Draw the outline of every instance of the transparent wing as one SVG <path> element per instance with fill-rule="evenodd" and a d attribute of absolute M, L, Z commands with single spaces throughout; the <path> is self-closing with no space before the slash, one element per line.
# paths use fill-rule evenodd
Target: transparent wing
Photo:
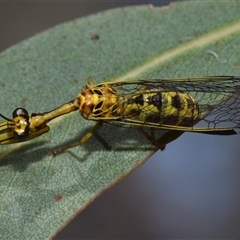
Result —
<path fill-rule="evenodd" d="M 186 131 L 191 131 L 211 133 L 224 132 L 227 134 L 234 134 L 240 132 L 240 78 L 232 76 L 225 76 L 221 77 L 207 77 L 193 78 L 171 79 L 161 79 L 141 80 L 137 80 L 115 83 L 110 83 L 116 90 L 126 101 L 134 95 L 145 94 L 150 92 L 155 93 L 164 92 L 166 93 L 170 91 L 183 92 L 195 99 L 199 109 L 198 121 L 191 125 L 187 126 L 181 126 L 168 124 L 143 122 L 138 120 L 132 116 L 128 117 L 124 116 L 116 121 L 125 124 L 140 125 L 157 128 Z M 138 115 L 146 110 L 143 108 L 139 108 L 139 111 L 133 114 Z M 145 85 L 145 89 L 141 87 Z"/>

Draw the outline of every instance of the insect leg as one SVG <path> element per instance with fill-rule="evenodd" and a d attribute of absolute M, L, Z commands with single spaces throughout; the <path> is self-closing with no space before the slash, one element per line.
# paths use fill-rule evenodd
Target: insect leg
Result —
<path fill-rule="evenodd" d="M 60 154 L 66 151 L 67 149 L 81 145 L 87 142 L 98 130 L 103 124 L 103 122 L 99 121 L 99 123 L 98 121 L 94 127 L 93 127 L 91 131 L 87 133 L 84 137 L 81 138 L 81 140 L 75 143 L 69 145 L 61 149 L 54 151 L 53 153 L 55 156 Z"/>
<path fill-rule="evenodd" d="M 175 140 L 179 137 L 184 133 L 184 131 L 172 130 L 167 130 L 169 131 L 165 131 L 167 132 L 165 133 L 158 139 L 155 141 L 159 144 L 164 145 L 166 146 L 169 143 Z"/>
<path fill-rule="evenodd" d="M 140 132 L 155 146 L 159 148 L 162 152 L 164 150 L 167 144 L 175 140 L 184 133 L 184 131 L 170 130 L 169 130 L 161 136 L 161 138 L 156 140 L 151 137 L 145 130 L 140 127 L 137 127 Z"/>
<path fill-rule="evenodd" d="M 138 126 L 137 129 L 148 139 L 151 143 L 162 151 L 165 149 L 166 144 L 159 143 L 148 134 L 145 130 Z"/>

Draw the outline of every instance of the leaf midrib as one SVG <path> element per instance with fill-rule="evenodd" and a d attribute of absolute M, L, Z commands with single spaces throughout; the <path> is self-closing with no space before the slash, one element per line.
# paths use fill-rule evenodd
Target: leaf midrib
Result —
<path fill-rule="evenodd" d="M 178 56 L 194 49 L 195 48 L 201 48 L 206 46 L 214 42 L 215 41 L 225 38 L 232 34 L 237 34 L 240 30 L 240 20 L 227 25 L 223 27 L 219 28 L 216 30 L 208 32 L 205 34 L 193 40 L 185 42 L 186 43 L 182 44 L 175 48 L 169 49 L 169 50 L 165 52 L 160 54 L 149 61 L 127 73 L 116 79 L 113 81 L 123 81 L 129 79 L 134 79 L 138 78 L 138 76 L 145 72 L 150 70 L 150 69 L 160 65 L 169 61 Z"/>

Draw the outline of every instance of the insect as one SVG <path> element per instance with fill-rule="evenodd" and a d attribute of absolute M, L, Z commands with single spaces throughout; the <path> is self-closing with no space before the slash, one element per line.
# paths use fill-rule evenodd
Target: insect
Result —
<path fill-rule="evenodd" d="M 223 135 L 230 135 L 239 133 L 240 127 L 240 77 L 229 76 L 209 77 L 170 79 L 132 80 L 117 82 L 109 82 L 98 84 L 94 84 L 92 79 L 88 77 L 88 83 L 77 96 L 75 99 L 49 112 L 29 114 L 24 108 L 18 108 L 14 110 L 12 120 L 0 114 L 0 116 L 6 120 L 0 123 L 0 144 L 8 144 L 31 140 L 50 130 L 48 124 L 51 120 L 74 111 L 79 110 L 83 118 L 97 122 L 93 129 L 88 133 L 79 141 L 54 152 L 56 155 L 61 153 L 70 148 L 83 144 L 101 127 L 103 123 L 112 123 L 132 125 L 136 127 L 155 145 L 163 150 L 166 144 L 163 138 L 163 143 L 154 140 L 142 127 L 148 127 L 161 130 L 169 130 L 170 133 L 176 132 L 180 135 L 184 132 L 193 132 Z"/>

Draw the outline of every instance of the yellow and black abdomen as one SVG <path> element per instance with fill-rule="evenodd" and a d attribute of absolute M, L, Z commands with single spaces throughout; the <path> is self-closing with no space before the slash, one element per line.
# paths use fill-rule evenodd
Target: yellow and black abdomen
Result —
<path fill-rule="evenodd" d="M 122 114 L 126 119 L 135 121 L 139 121 L 144 124 L 151 123 L 162 125 L 183 126 L 193 126 L 199 119 L 199 109 L 196 100 L 187 93 L 180 91 L 176 89 L 153 88 L 149 88 L 149 86 L 142 86 L 139 90 L 125 101 L 122 110 Z"/>
<path fill-rule="evenodd" d="M 145 125 L 154 127 L 163 125 L 180 126 L 190 127 L 200 120 L 199 108 L 197 102 L 190 94 L 174 88 L 165 88 L 158 86 L 157 87 L 150 84 L 141 84 L 131 90 L 126 89 L 118 83 L 119 84 L 114 86 L 106 84 L 101 84 L 93 86 L 89 85 L 86 86 L 76 99 L 76 105 L 79 105 L 79 109 L 84 118 L 93 120 L 112 121 L 124 123 L 128 124 Z"/>

